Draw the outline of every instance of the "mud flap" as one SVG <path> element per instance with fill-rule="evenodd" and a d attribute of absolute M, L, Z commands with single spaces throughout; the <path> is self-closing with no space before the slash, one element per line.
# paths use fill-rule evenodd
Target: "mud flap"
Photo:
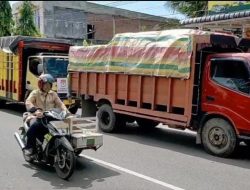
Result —
<path fill-rule="evenodd" d="M 199 128 L 196 135 L 196 144 L 201 144 L 201 130 L 202 132 L 201 128 L 202 129 L 200 126 Z"/>

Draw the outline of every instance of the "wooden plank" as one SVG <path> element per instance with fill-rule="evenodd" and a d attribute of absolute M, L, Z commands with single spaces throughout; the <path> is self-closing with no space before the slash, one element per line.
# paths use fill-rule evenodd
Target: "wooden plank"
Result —
<path fill-rule="evenodd" d="M 80 87 L 81 81 L 81 73 L 80 72 L 76 73 L 78 74 L 77 77 L 77 81 L 78 79 L 77 84 L 77 97 L 80 97 L 81 91 L 80 93 L 80 89 L 81 85 Z"/>
<path fill-rule="evenodd" d="M 172 120 L 176 120 L 186 122 L 187 120 L 187 116 L 183 115 L 167 113 L 168 112 L 154 111 L 150 110 L 152 109 L 145 109 L 141 108 L 139 109 L 136 107 L 131 107 L 122 105 L 114 104 L 112 106 L 114 110 L 121 111 L 127 111 L 127 112 L 129 116 L 132 112 L 144 115 L 150 115 L 154 117 L 165 118 L 171 118 Z"/>
<path fill-rule="evenodd" d="M 116 103 L 117 95 L 116 97 L 117 91 L 117 74 L 115 74 L 114 77 L 114 84 L 113 97 L 115 103 Z"/>
<path fill-rule="evenodd" d="M 104 77 L 104 95 L 108 94 L 107 93 L 107 74 L 105 72 Z"/>
<path fill-rule="evenodd" d="M 183 126 L 187 126 L 185 121 L 174 120 L 174 119 L 170 117 L 168 118 L 163 118 L 151 115 L 150 116 L 144 115 L 137 113 L 133 113 L 129 112 L 129 114 L 127 111 L 115 110 L 116 114 L 117 113 L 133 116 L 136 117 L 140 117 L 142 118 L 156 120 L 160 122 L 170 124 Z"/>
<path fill-rule="evenodd" d="M 171 101 L 171 97 L 172 91 L 171 92 L 172 88 L 171 90 L 172 84 L 172 78 L 169 78 L 168 88 L 168 92 L 167 107 L 167 111 L 168 113 L 172 111 Z"/>
<path fill-rule="evenodd" d="M 138 92 L 137 97 L 137 108 L 140 108 L 141 106 L 141 95 L 142 89 L 141 91 L 142 83 L 142 76 L 139 76 L 138 79 L 138 90 L 137 94 Z"/>
<path fill-rule="evenodd" d="M 155 97 L 156 83 L 156 77 L 153 76 L 152 81 L 152 93 L 151 91 L 152 95 L 151 98 L 152 96 L 151 103 L 151 110 L 155 110 Z"/>
<path fill-rule="evenodd" d="M 129 75 L 126 75 L 125 82 L 125 88 L 126 86 L 125 93 L 126 91 L 125 96 L 125 104 L 127 107 L 128 103 L 128 92 L 129 86 L 128 88 L 129 82 Z"/>

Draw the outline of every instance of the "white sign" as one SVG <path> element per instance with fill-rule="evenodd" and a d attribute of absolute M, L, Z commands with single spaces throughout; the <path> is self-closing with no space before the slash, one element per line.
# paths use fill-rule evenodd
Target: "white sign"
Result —
<path fill-rule="evenodd" d="M 67 78 L 57 78 L 57 93 L 68 93 L 68 83 Z"/>

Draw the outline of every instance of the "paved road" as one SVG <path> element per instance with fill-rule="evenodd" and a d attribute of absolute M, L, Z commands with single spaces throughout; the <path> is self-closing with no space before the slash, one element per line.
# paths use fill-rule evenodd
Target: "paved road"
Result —
<path fill-rule="evenodd" d="M 195 134 L 188 132 L 179 131 L 167 129 L 163 126 L 159 126 L 153 133 L 143 133 L 136 127 L 131 126 L 116 134 L 104 134 L 104 146 L 97 151 L 87 150 L 78 158 L 75 172 L 68 182 L 58 178 L 53 168 L 42 165 L 31 165 L 25 162 L 21 152 L 13 136 L 13 134 L 21 124 L 22 120 L 21 116 L 24 109 L 21 105 L 10 104 L 4 109 L 0 109 L 0 119 L 1 123 L 0 132 L 1 136 L 0 141 L 0 178 L 1 190 L 14 189 L 24 190 L 34 189 L 38 190 L 51 189 L 70 189 L 75 190 L 80 189 L 107 190 L 153 190 L 172 189 L 176 190 L 180 189 L 191 190 L 236 190 L 234 189 L 246 190 L 250 190 L 250 150 L 245 146 L 241 146 L 236 157 L 232 159 L 225 159 L 212 156 L 204 152 L 203 148 L 195 144 Z"/>

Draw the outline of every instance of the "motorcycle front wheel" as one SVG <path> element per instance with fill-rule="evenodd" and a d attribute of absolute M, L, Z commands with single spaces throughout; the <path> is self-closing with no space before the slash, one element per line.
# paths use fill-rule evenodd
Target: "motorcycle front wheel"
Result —
<path fill-rule="evenodd" d="M 61 178 L 66 180 L 67 179 L 72 175 L 74 170 L 75 164 L 75 157 L 74 152 L 70 150 L 62 143 L 58 146 L 57 150 L 57 154 L 55 156 L 55 161 L 54 165 L 57 175 Z"/>

